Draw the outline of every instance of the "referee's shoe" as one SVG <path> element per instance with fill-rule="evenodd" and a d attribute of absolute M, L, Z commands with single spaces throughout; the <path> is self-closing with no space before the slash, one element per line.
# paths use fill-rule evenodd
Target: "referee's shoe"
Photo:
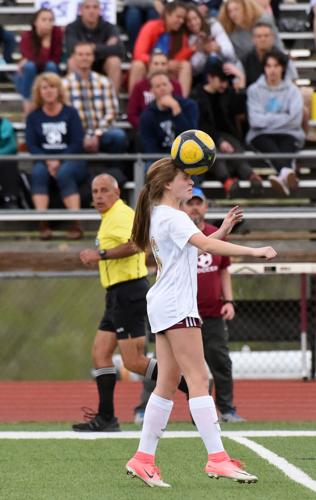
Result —
<path fill-rule="evenodd" d="M 88 418 L 86 422 L 76 424 L 72 425 L 73 431 L 80 432 L 120 432 L 121 430 L 118 420 L 115 416 L 110 420 L 106 420 L 100 415 L 91 412 L 85 411 L 85 415 L 84 418 Z"/>

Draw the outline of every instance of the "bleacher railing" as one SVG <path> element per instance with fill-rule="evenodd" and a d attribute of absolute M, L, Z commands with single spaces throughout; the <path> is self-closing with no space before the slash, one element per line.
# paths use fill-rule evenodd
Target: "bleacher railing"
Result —
<path fill-rule="evenodd" d="M 14 155 L 6 155 L 0 156 L 0 169 L 2 162 L 9 161 L 17 161 L 20 166 L 25 162 L 34 162 L 40 160 L 50 160 L 54 159 L 63 160 L 83 160 L 89 162 L 115 161 L 116 162 L 133 162 L 133 181 L 126 183 L 125 188 L 131 191 L 129 202 L 131 206 L 135 206 L 138 195 L 145 182 L 145 162 L 149 160 L 155 161 L 165 155 L 162 154 L 146 154 L 142 153 L 112 154 L 77 154 L 43 155 L 33 155 L 26 153 L 21 153 Z M 228 154 L 218 153 L 216 157 L 220 160 L 232 161 L 235 160 L 260 160 L 264 161 L 276 159 L 286 159 L 297 160 L 316 159 L 316 150 L 302 150 L 296 153 L 263 153 L 248 151 L 237 153 L 232 153 Z M 315 169 L 316 165 L 309 165 L 309 168 Z M 246 184 L 250 181 L 240 181 Z"/>

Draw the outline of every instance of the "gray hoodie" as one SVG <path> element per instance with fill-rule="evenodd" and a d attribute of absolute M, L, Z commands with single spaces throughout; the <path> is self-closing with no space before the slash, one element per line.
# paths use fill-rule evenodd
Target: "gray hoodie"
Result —
<path fill-rule="evenodd" d="M 287 134 L 293 136 L 297 139 L 297 147 L 303 146 L 305 136 L 302 128 L 303 106 L 303 100 L 299 89 L 288 79 L 282 80 L 280 84 L 276 87 L 269 87 L 263 74 L 257 81 L 248 87 L 247 92 L 247 101 L 248 117 L 250 128 L 245 140 L 249 143 L 257 136 L 263 134 Z"/>

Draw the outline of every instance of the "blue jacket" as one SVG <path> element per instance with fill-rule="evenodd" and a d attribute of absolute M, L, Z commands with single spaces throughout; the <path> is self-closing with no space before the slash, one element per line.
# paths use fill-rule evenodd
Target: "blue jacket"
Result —
<path fill-rule="evenodd" d="M 170 154 L 171 145 L 176 136 L 188 129 L 196 129 L 198 125 L 198 107 L 196 102 L 191 99 L 175 97 L 181 106 L 182 112 L 176 116 L 172 116 L 171 110 L 159 110 L 154 100 L 143 112 L 140 118 L 140 135 L 143 151 L 146 153 L 165 153 Z"/>
<path fill-rule="evenodd" d="M 82 152 L 83 146 L 84 131 L 77 111 L 70 106 L 64 105 L 60 113 L 55 116 L 50 116 L 44 113 L 42 109 L 38 109 L 30 113 L 27 118 L 26 125 L 26 141 L 28 149 L 32 154 L 78 154 Z"/>

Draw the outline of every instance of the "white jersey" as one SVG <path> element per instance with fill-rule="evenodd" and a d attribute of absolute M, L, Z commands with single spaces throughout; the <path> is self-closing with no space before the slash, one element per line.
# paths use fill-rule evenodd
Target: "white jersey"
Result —
<path fill-rule="evenodd" d="M 152 210 L 150 230 L 150 242 L 157 265 L 157 282 L 152 286 L 147 295 L 147 310 L 152 333 L 156 333 L 164 330 L 187 317 L 199 318 L 197 303 L 197 267 L 198 249 L 188 242 L 192 235 L 201 232 L 186 213 L 165 205 L 158 205 Z"/>

